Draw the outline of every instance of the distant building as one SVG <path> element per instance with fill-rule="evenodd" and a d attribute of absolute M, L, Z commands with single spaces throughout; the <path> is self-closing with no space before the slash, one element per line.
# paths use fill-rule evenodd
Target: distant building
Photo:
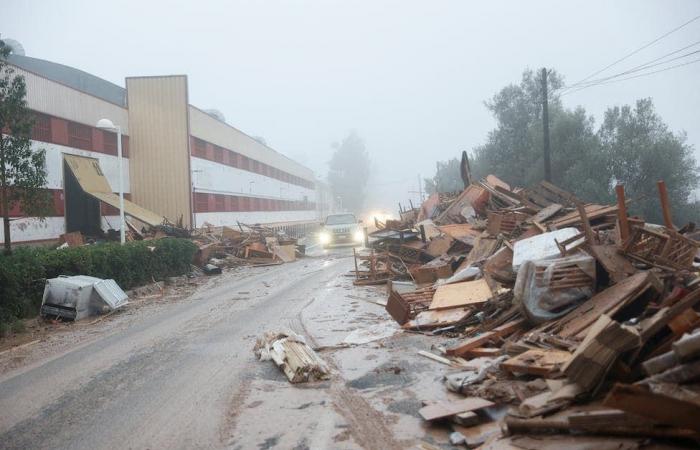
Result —
<path fill-rule="evenodd" d="M 106 118 L 122 128 L 125 197 L 138 205 L 186 227 L 200 227 L 206 224 L 236 226 L 237 222 L 299 228 L 317 223 L 327 208 L 326 190 L 319 191 L 312 171 L 223 121 L 223 116 L 215 110 L 203 111 L 189 103 L 187 77 L 183 75 L 126 78 L 125 88 L 74 68 L 20 54 L 13 54 L 7 59 L 26 80 L 28 106 L 35 112 L 36 122 L 32 135 L 32 146 L 46 149 L 48 175 L 46 187 L 53 197 L 53 210 L 44 222 L 35 218 L 19 218 L 12 222 L 12 240 L 18 242 L 55 240 L 64 232 L 119 228 L 118 212 L 111 201 L 112 195 L 93 195 L 66 159 L 65 154 L 97 159 L 96 169 L 114 192 L 118 192 L 117 134 L 95 128 L 98 120 Z M 18 218 L 24 215 L 17 208 L 10 213 Z"/>

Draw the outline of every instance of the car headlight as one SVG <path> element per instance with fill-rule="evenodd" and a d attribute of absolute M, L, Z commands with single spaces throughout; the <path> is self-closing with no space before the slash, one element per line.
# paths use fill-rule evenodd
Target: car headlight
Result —
<path fill-rule="evenodd" d="M 331 241 L 331 237 L 330 233 L 324 231 L 319 233 L 319 240 L 321 244 L 326 245 L 324 244 L 329 244 Z"/>
<path fill-rule="evenodd" d="M 364 240 L 364 232 L 361 230 L 356 230 L 353 235 L 353 237 L 355 241 L 360 242 Z"/>

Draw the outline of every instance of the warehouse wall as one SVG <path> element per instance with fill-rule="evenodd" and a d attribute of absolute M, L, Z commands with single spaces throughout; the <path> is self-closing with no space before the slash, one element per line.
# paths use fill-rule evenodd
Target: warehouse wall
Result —
<path fill-rule="evenodd" d="M 247 223 L 314 222 L 318 220 L 315 186 L 313 172 L 231 126 L 190 105 L 191 162 L 194 196 L 195 223 L 197 227 L 207 223 L 214 225 L 235 225 L 237 221 Z"/>
<path fill-rule="evenodd" d="M 176 224 L 181 218 L 185 227 L 191 226 L 191 188 L 189 152 L 189 133 L 187 80 L 186 76 L 160 76 L 126 78 L 128 112 L 130 127 L 130 159 L 132 200 L 139 205 L 163 215 Z"/>
<path fill-rule="evenodd" d="M 122 126 L 124 133 L 123 139 L 124 157 L 128 156 L 129 144 L 127 111 L 122 107 L 47 79 L 39 75 L 16 67 L 16 73 L 24 76 L 27 87 L 27 106 L 35 112 L 36 119 L 32 137 L 32 148 L 46 150 L 46 161 L 47 181 L 45 187 L 53 201 L 53 206 L 44 220 L 26 216 L 19 205 L 9 212 L 14 219 L 11 223 L 11 235 L 13 242 L 55 241 L 65 230 L 64 201 L 63 154 L 75 154 L 99 159 L 102 168 L 113 189 L 118 190 L 118 159 L 116 155 L 116 134 L 95 128 L 98 119 L 107 118 Z M 102 229 L 119 228 L 118 213 L 112 208 L 102 205 Z M 130 193 L 128 159 L 124 161 L 124 188 L 126 193 Z M 0 228 L 0 241 L 4 241 L 4 234 Z"/>

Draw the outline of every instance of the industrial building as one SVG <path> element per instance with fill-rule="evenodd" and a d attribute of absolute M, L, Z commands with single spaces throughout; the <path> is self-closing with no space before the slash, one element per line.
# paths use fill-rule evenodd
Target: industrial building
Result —
<path fill-rule="evenodd" d="M 225 122 L 220 113 L 202 110 L 189 103 L 187 75 L 127 77 L 124 88 L 74 68 L 13 52 L 7 60 L 26 79 L 28 107 L 35 113 L 36 120 L 32 135 L 32 147 L 46 149 L 47 173 L 46 187 L 53 199 L 53 210 L 44 220 L 24 216 L 19 207 L 12 211 L 12 240 L 16 242 L 54 241 L 63 233 L 74 231 L 90 233 L 98 229 L 119 229 L 118 196 L 119 177 L 116 133 L 95 127 L 99 120 L 108 119 L 122 129 L 123 179 L 127 214 L 138 224 L 166 220 L 190 229 L 208 224 L 236 226 L 238 222 L 300 229 L 318 223 L 320 217 L 331 209 L 332 198 L 326 185 L 317 182 L 312 171 Z"/>

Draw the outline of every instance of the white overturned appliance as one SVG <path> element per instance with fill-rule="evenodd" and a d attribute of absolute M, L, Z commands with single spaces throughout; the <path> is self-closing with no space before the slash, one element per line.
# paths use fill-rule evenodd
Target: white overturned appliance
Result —
<path fill-rule="evenodd" d="M 72 320 L 78 320 L 91 315 L 100 314 L 128 304 L 127 296 L 114 280 L 110 279 L 106 280 L 88 276 L 62 276 L 46 280 L 41 309 L 41 316 L 54 316 Z"/>

